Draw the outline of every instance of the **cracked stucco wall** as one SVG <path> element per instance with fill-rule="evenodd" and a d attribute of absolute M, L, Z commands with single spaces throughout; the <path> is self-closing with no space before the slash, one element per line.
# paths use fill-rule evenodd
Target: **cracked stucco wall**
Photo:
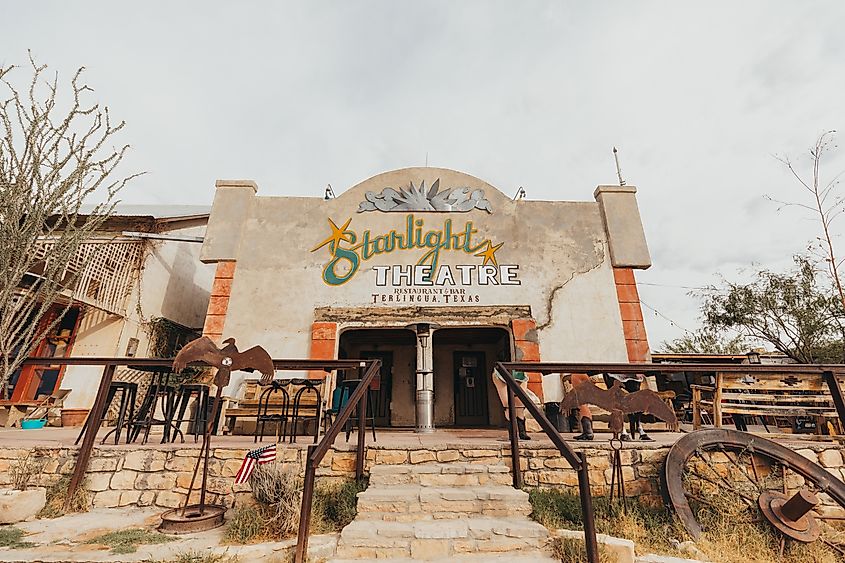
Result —
<path fill-rule="evenodd" d="M 528 311 L 538 325 L 537 335 L 543 361 L 628 361 L 613 274 L 608 238 L 600 203 L 593 201 L 516 201 L 480 179 L 455 171 L 433 168 L 411 168 L 377 175 L 327 201 L 319 197 L 272 197 L 257 195 L 250 185 L 238 188 L 236 205 L 224 197 L 216 198 L 202 255 L 206 261 L 233 260 L 237 262 L 223 335 L 236 337 L 243 345 L 262 345 L 275 357 L 308 357 L 313 321 L 338 322 L 338 330 L 344 329 L 344 310 L 367 310 L 366 321 L 357 320 L 354 326 L 404 326 L 409 316 L 416 322 L 425 321 L 451 326 L 486 324 L 508 326 L 501 310 Z M 478 299 L 470 303 L 382 303 L 372 297 L 383 290 L 377 287 L 373 266 L 413 265 L 420 259 L 424 250 L 397 250 L 362 261 L 357 275 L 341 286 L 330 286 L 322 280 L 323 269 L 331 257 L 327 247 L 312 251 L 331 234 L 330 219 L 339 227 L 348 222 L 348 229 L 359 243 L 367 230 L 373 236 L 403 229 L 408 212 L 357 212 L 368 191 L 378 193 L 387 186 L 430 185 L 438 178 L 442 189 L 460 186 L 483 190 L 493 213 L 477 209 L 464 213 L 413 212 L 414 219 L 423 221 L 425 231 L 440 229 L 449 218 L 458 232 L 471 220 L 477 242 L 489 239 L 493 245 L 503 244 L 494 254 L 499 265 L 518 265 L 520 285 L 490 285 L 465 288 Z M 441 265 L 482 264 L 482 259 L 468 252 L 441 252 Z M 397 309 L 413 311 L 413 315 L 396 315 Z"/>

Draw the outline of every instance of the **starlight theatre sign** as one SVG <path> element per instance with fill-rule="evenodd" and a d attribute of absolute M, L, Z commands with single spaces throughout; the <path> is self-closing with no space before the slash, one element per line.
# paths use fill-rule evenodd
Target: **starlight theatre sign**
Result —
<path fill-rule="evenodd" d="M 491 213 L 490 203 L 485 199 L 483 191 L 460 188 L 440 191 L 438 180 L 426 191 L 424 181 L 418 188 L 411 183 L 407 189 L 385 188 L 379 195 L 368 191 L 358 209 L 359 213 L 374 211 L 403 213 L 403 219 L 393 228 L 382 232 L 352 228 L 353 218 L 347 218 L 340 227 L 332 218 L 328 219 L 330 234 L 313 248 L 312 253 L 324 249 L 330 254 L 322 272 L 322 281 L 329 286 L 342 286 L 363 272 L 371 274 L 371 304 L 440 304 L 481 303 L 479 289 L 494 286 L 520 286 L 519 266 L 515 264 L 499 264 L 496 254 L 505 244 L 480 234 L 473 221 L 459 222 L 449 218 L 433 224 L 409 211 L 424 212 L 466 212 L 477 208 Z M 444 257 L 455 256 L 458 263 L 445 263 Z M 379 263 L 369 267 L 366 263 L 376 257 Z M 410 261 L 407 253 L 413 253 Z"/>

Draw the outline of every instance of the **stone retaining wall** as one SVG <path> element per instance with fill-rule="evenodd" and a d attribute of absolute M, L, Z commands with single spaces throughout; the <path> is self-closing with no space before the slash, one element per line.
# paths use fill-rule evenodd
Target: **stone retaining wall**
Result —
<path fill-rule="evenodd" d="M 142 506 L 176 507 L 184 500 L 198 454 L 197 448 L 163 449 L 106 446 L 94 448 L 84 487 L 92 493 L 93 507 Z M 460 444 L 447 444 L 434 448 L 368 446 L 365 466 L 367 470 L 374 464 L 413 464 L 454 461 L 489 464 L 502 463 L 510 465 L 510 447 L 504 441 L 501 446 L 467 447 Z M 621 453 L 627 495 L 640 497 L 645 502 L 659 503 L 658 474 L 669 448 L 665 446 L 636 443 L 625 448 Z M 531 487 L 577 488 L 577 475 L 555 449 L 534 442 L 522 444 L 520 461 L 525 485 Z M 211 500 L 231 505 L 237 496 L 250 496 L 248 485 L 234 485 L 234 478 L 248 449 L 219 447 L 213 450 L 209 467 L 209 488 Z M 72 472 L 78 448 L 74 447 L 38 448 L 38 455 L 44 462 L 44 469 L 38 480 L 42 486 L 49 486 Z M 594 495 L 609 494 L 611 451 L 606 443 L 595 442 L 588 445 L 575 445 L 577 449 L 586 451 L 589 459 L 591 488 Z M 354 445 L 339 443 L 324 459 L 316 475 L 322 480 L 345 480 L 354 477 L 355 456 Z M 804 444 L 797 452 L 829 469 L 834 475 L 845 480 L 843 447 L 826 444 Z M 14 460 L 28 454 L 26 449 L 0 448 L 0 487 L 11 485 L 10 467 Z M 302 471 L 306 450 L 301 446 L 287 448 L 279 444 L 279 461 L 294 465 Z M 728 476 L 734 471 L 722 454 L 713 454 L 713 465 Z M 797 474 L 789 484 L 791 488 L 800 486 L 801 479 Z"/>

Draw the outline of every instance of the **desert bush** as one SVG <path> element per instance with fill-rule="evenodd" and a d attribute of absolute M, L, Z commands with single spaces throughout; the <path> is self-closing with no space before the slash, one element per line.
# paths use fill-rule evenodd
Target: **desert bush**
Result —
<path fill-rule="evenodd" d="M 9 471 L 12 478 L 13 488 L 17 490 L 25 490 L 26 488 L 39 480 L 44 468 L 45 462 L 36 449 L 30 449 L 22 456 L 17 458 L 10 464 Z"/>
<path fill-rule="evenodd" d="M 298 530 L 302 498 L 302 480 L 289 465 L 275 463 L 258 466 L 253 473 L 250 482 L 254 503 L 248 503 L 237 506 L 230 517 L 224 538 L 224 542 L 240 544 L 282 539 L 295 536 Z M 317 484 L 314 491 L 310 527 L 311 533 L 325 533 L 339 531 L 355 518 L 356 513 L 357 495 L 366 485 L 354 482 L 339 484 Z"/>
<path fill-rule="evenodd" d="M 55 518 L 69 513 L 86 512 L 90 509 L 90 500 L 88 491 L 82 486 L 78 487 L 66 511 L 65 504 L 71 477 L 68 475 L 63 475 L 57 482 L 47 489 L 46 494 L 46 502 L 45 506 L 38 514 L 38 518 Z"/>

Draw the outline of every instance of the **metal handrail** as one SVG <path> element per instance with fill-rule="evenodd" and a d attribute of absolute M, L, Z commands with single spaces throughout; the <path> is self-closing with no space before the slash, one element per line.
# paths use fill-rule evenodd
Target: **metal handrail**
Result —
<path fill-rule="evenodd" d="M 361 380 L 337 416 L 334 422 L 326 432 L 319 444 L 308 446 L 304 476 L 302 501 L 296 548 L 294 556 L 294 563 L 304 563 L 306 559 L 309 537 L 310 519 L 313 501 L 314 482 L 317 468 L 328 451 L 339 433 L 351 416 L 354 409 L 358 407 L 358 423 L 356 461 L 356 479 L 360 481 L 363 477 L 364 469 L 364 451 L 366 435 L 366 424 L 367 392 L 372 381 L 381 368 L 381 360 L 356 361 L 358 366 L 368 368 Z"/>
<path fill-rule="evenodd" d="M 511 458 L 513 474 L 513 487 L 522 488 L 522 479 L 519 456 L 519 439 L 516 416 L 515 396 L 519 398 L 526 410 L 531 414 L 573 469 L 578 472 L 579 492 L 584 530 L 587 559 L 589 563 L 599 563 L 599 557 L 595 524 L 595 514 L 593 508 L 589 482 L 589 467 L 585 452 L 576 453 L 566 442 L 557 430 L 514 378 L 509 368 L 513 366 L 529 366 L 525 371 L 540 372 L 534 368 L 543 364 L 515 364 L 498 362 L 495 369 L 502 375 L 507 386 L 509 421 L 509 434 L 511 446 Z"/>
<path fill-rule="evenodd" d="M 107 394 L 117 366 L 158 367 L 172 367 L 173 358 L 101 357 L 90 357 L 80 356 L 62 358 L 50 357 L 29 357 L 21 364 L 41 366 L 70 365 L 103 366 L 103 371 L 96 397 L 89 413 L 89 423 L 86 428 L 68 488 L 66 504 L 70 502 L 83 479 L 89 463 L 97 433 L 100 428 L 105 411 Z M 370 366 L 364 379 L 369 384 L 373 377 L 373 365 L 380 365 L 380 360 L 355 360 L 273 359 L 274 368 L 283 371 L 325 371 L 353 369 Z M 350 398 L 350 404 L 355 400 L 361 400 L 362 394 L 365 408 L 366 394 L 358 386 Z M 322 449 L 314 469 L 331 446 L 324 438 L 320 445 Z M 363 455 L 361 452 L 356 470 L 359 479 L 363 473 Z M 337 421 L 345 422 L 352 412 L 345 409 L 339 415 Z M 359 432 L 359 452 L 363 451 L 363 432 Z M 190 362 L 190 366 L 209 367 L 203 362 Z M 334 430 L 334 424 L 331 429 L 333 441 L 340 429 Z"/>

